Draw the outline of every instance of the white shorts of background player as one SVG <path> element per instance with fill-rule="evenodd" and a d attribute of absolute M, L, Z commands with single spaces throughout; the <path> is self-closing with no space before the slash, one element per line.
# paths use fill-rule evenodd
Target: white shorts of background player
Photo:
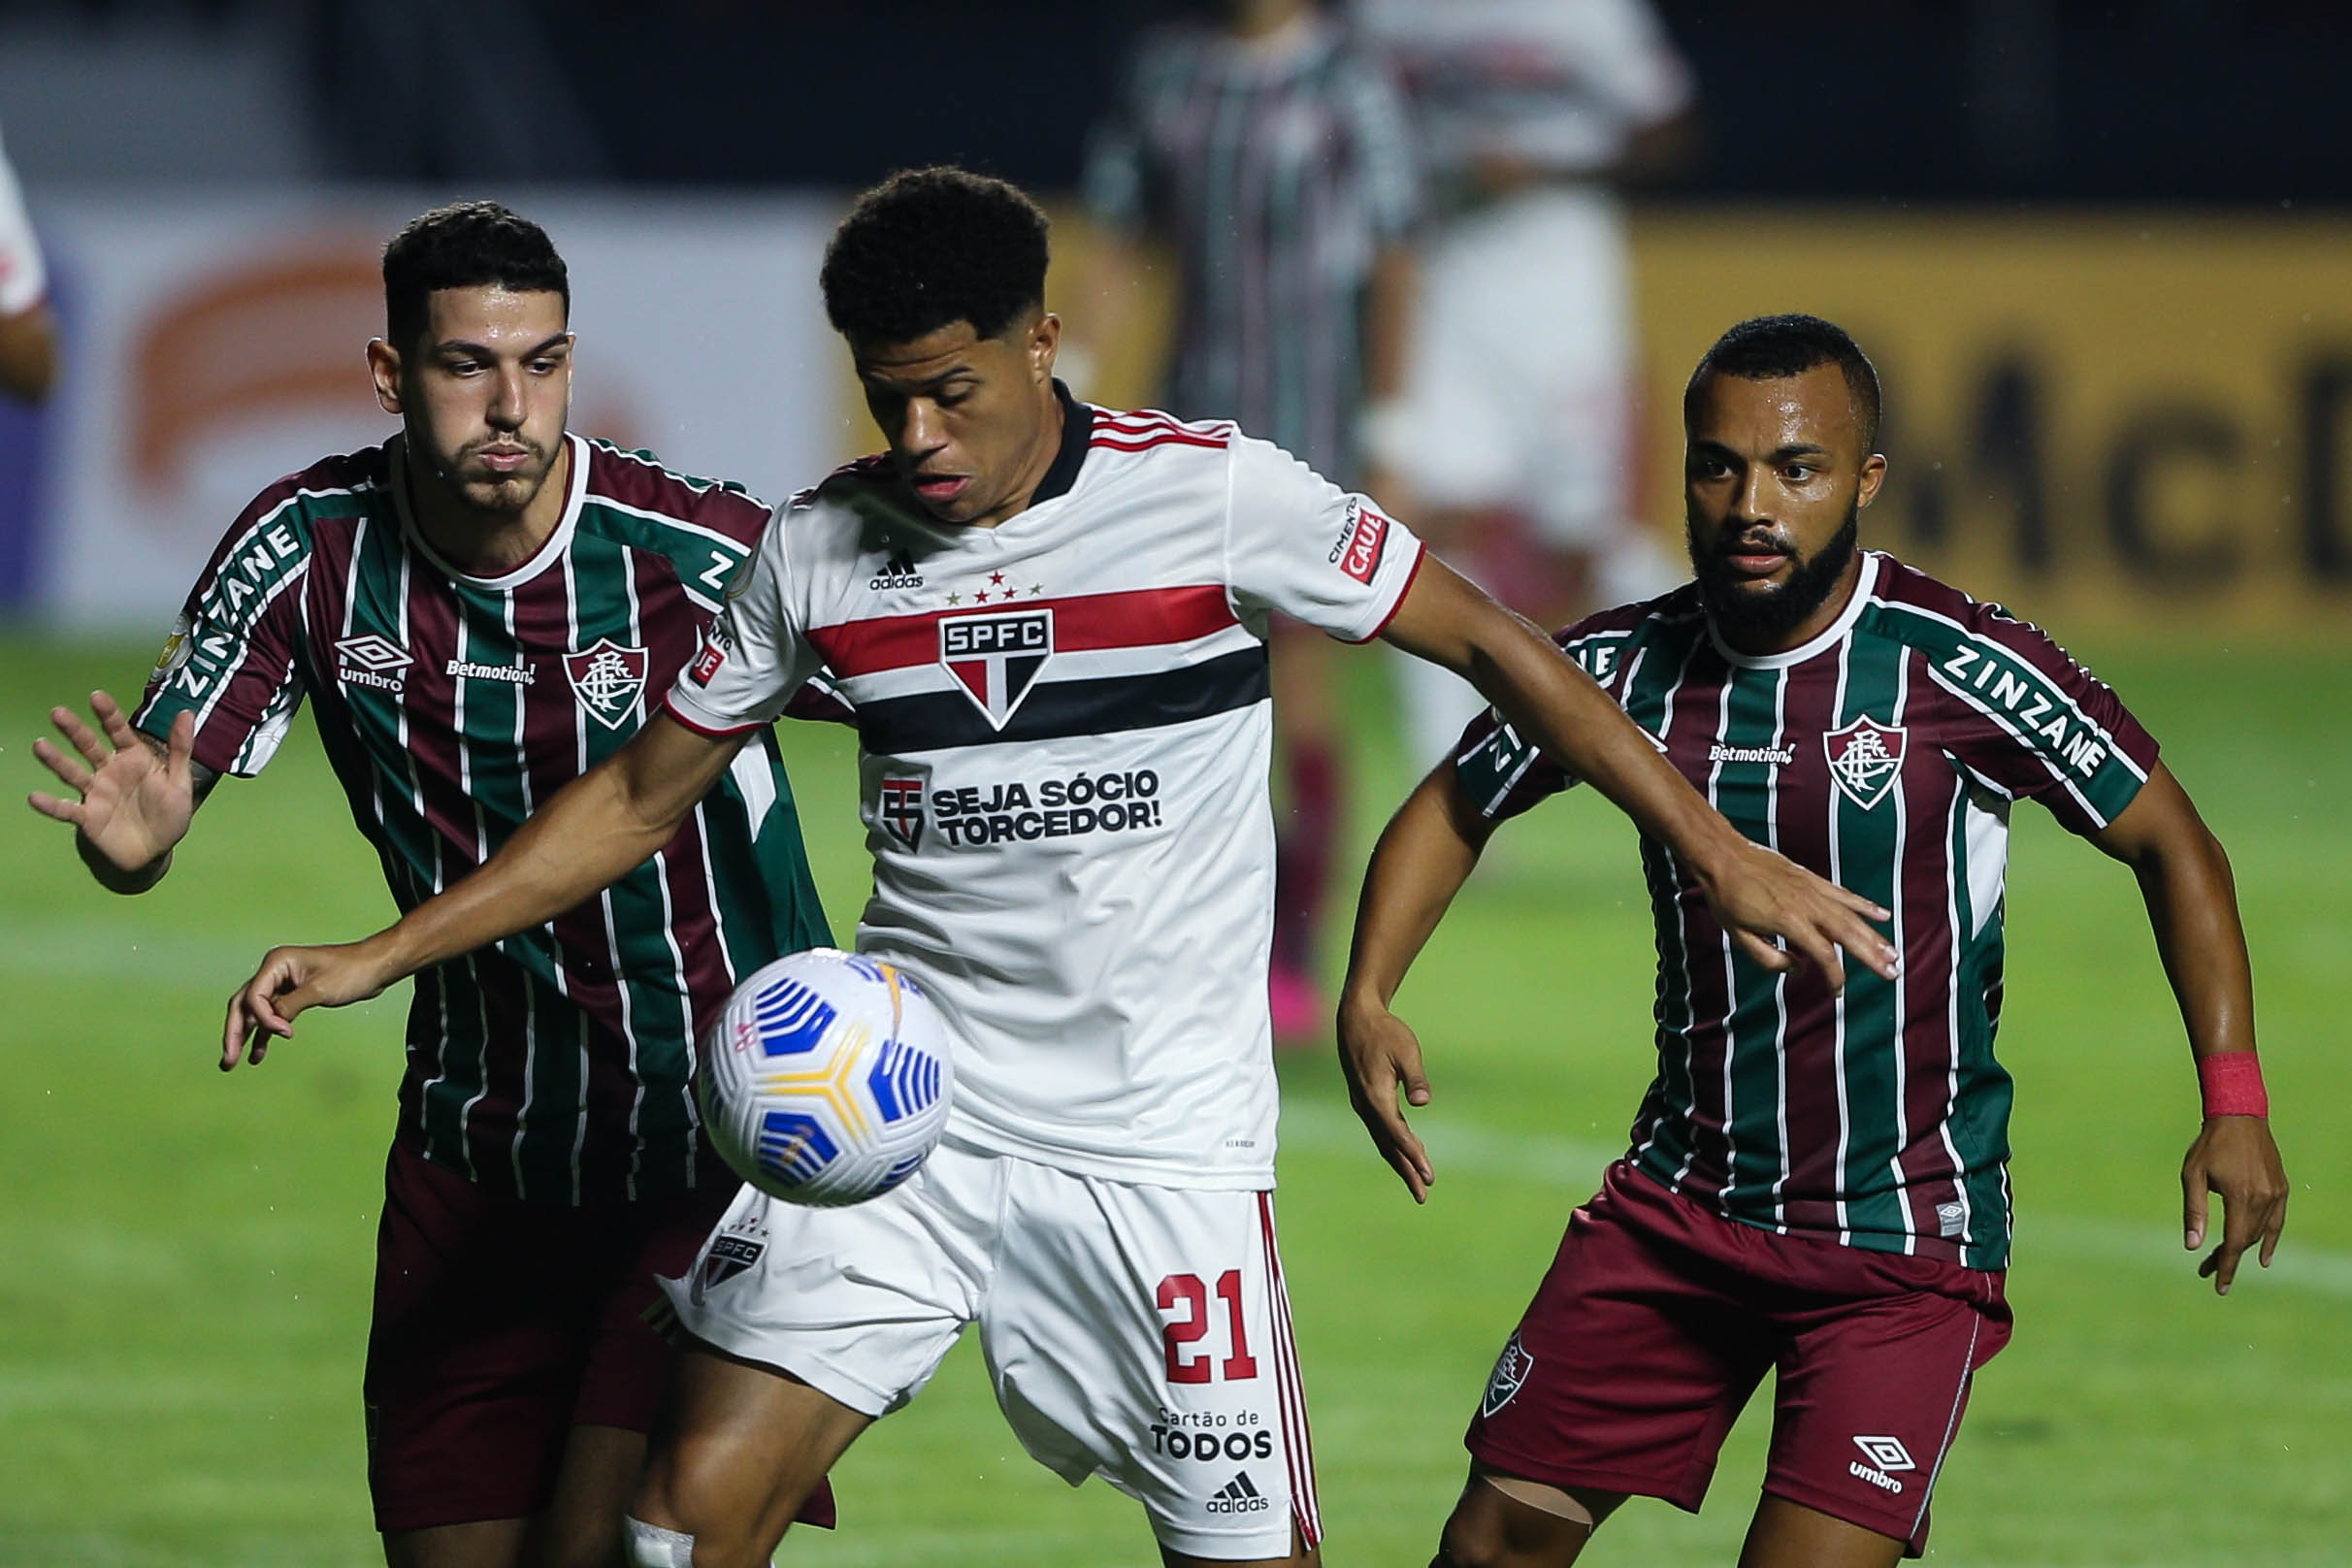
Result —
<path fill-rule="evenodd" d="M 772 1200 L 746 1186 L 684 1281 L 663 1283 L 684 1329 L 728 1354 L 783 1369 L 852 1409 L 877 1418 L 908 1404 L 965 1328 L 976 1322 L 997 1404 L 1029 1454 L 1074 1486 L 1096 1474 L 1143 1503 L 1160 1543 L 1184 1554 L 1237 1560 L 1288 1556 L 1294 1518 L 1310 1542 L 1320 1538 L 1304 1407 L 1267 1192 L 1154 1188 L 1084 1177 L 1014 1158 L 942 1145 L 904 1187 L 854 1208 L 810 1209 Z"/>

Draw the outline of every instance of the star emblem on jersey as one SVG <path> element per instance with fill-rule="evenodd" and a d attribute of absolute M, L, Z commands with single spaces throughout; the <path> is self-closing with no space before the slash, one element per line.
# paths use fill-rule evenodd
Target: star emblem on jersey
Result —
<path fill-rule="evenodd" d="M 627 724 L 643 691 L 647 679 L 648 654 L 643 647 L 623 647 L 606 637 L 588 649 L 567 655 L 563 664 L 581 708 L 605 728 L 618 731 Z"/>
<path fill-rule="evenodd" d="M 1830 772 L 1839 789 L 1860 808 L 1873 809 L 1886 796 L 1900 770 L 1905 754 L 1906 731 L 1901 727 L 1882 726 L 1865 717 L 1823 736 L 1823 745 Z"/>
<path fill-rule="evenodd" d="M 1054 610 L 1048 606 L 1030 609 L 956 615 L 939 619 L 939 661 L 997 731 L 1002 729 L 1034 685 L 1037 676 L 1054 652 Z"/>
<path fill-rule="evenodd" d="M 924 820 L 923 781 L 920 777 L 886 776 L 881 780 L 878 814 L 885 829 L 902 847 L 911 852 L 918 848 Z"/>
<path fill-rule="evenodd" d="M 1484 1417 L 1490 1418 L 1507 1405 L 1519 1389 L 1532 1368 L 1535 1358 L 1524 1350 L 1519 1334 L 1516 1330 L 1507 1343 L 1495 1365 L 1482 1400 L 1481 1411 Z"/>

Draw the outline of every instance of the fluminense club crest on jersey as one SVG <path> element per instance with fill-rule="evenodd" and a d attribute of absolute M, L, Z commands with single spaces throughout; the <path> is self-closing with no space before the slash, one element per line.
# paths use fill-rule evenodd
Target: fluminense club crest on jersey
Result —
<path fill-rule="evenodd" d="M 1864 716 L 1839 731 L 1823 735 L 1823 745 L 1830 772 L 1838 788 L 1858 806 L 1866 810 L 1873 808 L 1887 795 L 1901 768 L 1905 754 L 1906 731 L 1901 727 L 1883 726 Z"/>
<path fill-rule="evenodd" d="M 581 708 L 604 727 L 618 731 L 628 723 L 645 687 L 649 657 L 644 647 L 625 647 L 604 637 L 589 649 L 566 655 L 564 666 Z"/>
<path fill-rule="evenodd" d="M 918 848 L 924 822 L 923 781 L 920 777 L 885 776 L 880 783 L 879 817 L 890 835 L 910 852 Z"/>
<path fill-rule="evenodd" d="M 940 662 L 996 730 L 1001 730 L 1035 684 L 1038 673 L 1054 653 L 1054 610 L 1043 606 L 1034 609 L 947 616 L 938 621 Z"/>

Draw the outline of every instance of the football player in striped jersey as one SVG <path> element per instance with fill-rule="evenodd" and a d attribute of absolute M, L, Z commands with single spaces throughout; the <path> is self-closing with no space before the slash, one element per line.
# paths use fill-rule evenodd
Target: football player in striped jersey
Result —
<path fill-rule="evenodd" d="M 1883 482 L 1876 371 L 1843 330 L 1808 315 L 1736 325 L 1703 358 L 1685 391 L 1687 537 L 1696 581 L 1663 598 L 1592 615 L 1556 638 L 1741 831 L 1892 908 L 1901 974 L 1858 973 L 1840 995 L 1813 973 L 1766 969 L 1724 934 L 1670 844 L 1642 840 L 1657 939 L 1656 1077 L 1600 1193 L 1573 1217 L 1555 1261 L 1501 1356 L 1468 1435 L 1473 1466 L 1436 1559 L 1446 1566 L 1566 1564 L 1628 1494 L 1698 1508 L 1722 1438 L 1767 1368 L 1779 1370 L 1772 1454 L 1745 1568 L 1878 1568 L 1925 1550 L 1929 1497 L 1977 1369 L 2008 1340 L 2009 1078 L 1992 1055 L 2002 995 L 2003 881 L 2011 803 L 2031 798 L 2137 874 L 2205 1091 L 2205 1118 L 2183 1165 L 2186 1245 L 2208 1241 L 2207 1192 L 2226 1206 L 2218 1242 L 2201 1268 L 2226 1293 L 2248 1248 L 2270 1261 L 2288 1193 L 2256 1067 L 2249 965 L 2226 859 L 2150 738 L 2116 698 L 2038 629 L 1858 543 L 1859 516 Z M 1577 780 L 1491 711 L 1406 801 L 1369 866 L 1340 1022 L 1343 1059 L 1359 1116 L 1418 1201 L 1435 1174 L 1400 1105 L 1429 1103 L 1420 1044 L 1388 1002 L 1498 825 Z"/>
<path fill-rule="evenodd" d="M 388 332 L 367 349 L 378 401 L 403 426 L 384 445 L 320 462 L 267 488 L 234 523 L 197 583 L 134 716 L 95 693 L 100 735 L 62 707 L 52 715 L 72 749 L 39 742 L 40 756 L 78 800 L 34 796 L 36 808 L 76 826 L 81 856 L 107 888 L 136 894 L 163 877 L 198 805 L 222 775 L 252 776 L 268 763 L 306 698 L 361 833 L 377 851 L 396 900 L 408 908 L 474 869 L 551 794 L 623 744 L 686 660 L 766 526 L 767 509 L 737 487 L 670 473 L 649 457 L 567 433 L 572 356 L 567 268 L 541 229 L 503 208 L 476 201 L 435 210 L 408 224 L 383 254 Z M 669 1353 L 642 1320 L 656 1272 L 683 1268 L 737 1185 L 703 1141 L 691 1085 L 694 1036 L 743 974 L 828 936 L 773 735 L 750 741 L 657 855 L 599 898 L 572 901 L 501 942 L 419 974 L 386 1185 L 365 1389 L 372 1496 L 393 1565 L 609 1564 Z"/>
<path fill-rule="evenodd" d="M 643 731 L 539 812 L 480 872 L 359 944 L 274 950 L 229 1008 L 227 1049 L 310 1006 L 351 1001 L 579 902 L 661 846 L 812 669 L 831 669 L 856 706 L 873 887 L 859 946 L 914 975 L 957 1033 L 957 1095 L 943 1143 L 903 1186 L 849 1209 L 795 1208 L 749 1188 L 669 1297 L 691 1347 L 630 1526 L 636 1563 L 660 1568 L 764 1564 L 802 1497 L 867 1425 L 914 1398 L 964 1328 L 978 1325 L 1000 1407 L 1027 1450 L 1073 1485 L 1097 1474 L 1142 1503 L 1166 1562 L 1315 1562 L 1321 1523 L 1273 1218 L 1275 1102 L 1267 991 L 1273 870 L 1266 638 L 1278 610 L 1351 642 L 1382 637 L 1469 675 L 1688 861 L 1760 964 L 1837 968 L 1836 945 L 1891 973 L 1894 954 L 1867 920 L 1877 907 L 1737 835 L 1571 661 L 1423 551 L 1404 525 L 1232 425 L 1081 405 L 1052 376 L 1061 322 L 1045 310 L 1046 218 L 1018 189 L 955 169 L 902 173 L 861 197 L 831 242 L 821 282 L 889 450 L 841 470 L 778 513 L 746 582 Z"/>

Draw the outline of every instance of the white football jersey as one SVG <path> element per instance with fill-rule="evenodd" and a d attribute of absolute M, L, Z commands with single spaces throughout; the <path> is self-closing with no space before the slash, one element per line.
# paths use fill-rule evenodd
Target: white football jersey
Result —
<path fill-rule="evenodd" d="M 42 303 L 48 284 L 43 260 L 12 166 L 7 159 L 4 147 L 0 147 L 0 315 L 18 314 Z"/>
<path fill-rule="evenodd" d="M 1350 641 L 1375 637 L 1400 603 L 1421 559 L 1421 541 L 1371 505 L 1231 425 L 1094 409 L 1064 398 L 1065 441 L 1030 506 L 995 527 L 942 525 L 922 509 L 884 458 L 856 463 L 779 509 L 704 646 L 669 695 L 672 715 L 706 734 L 765 725 L 822 665 L 856 707 L 861 736 L 861 800 L 875 878 L 858 947 L 904 965 L 926 985 L 961 1036 L 950 1140 L 1115 1181 L 1238 1190 L 1271 1186 L 1277 1111 L 1266 992 L 1273 885 L 1267 619 L 1277 609 Z"/>

